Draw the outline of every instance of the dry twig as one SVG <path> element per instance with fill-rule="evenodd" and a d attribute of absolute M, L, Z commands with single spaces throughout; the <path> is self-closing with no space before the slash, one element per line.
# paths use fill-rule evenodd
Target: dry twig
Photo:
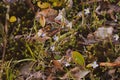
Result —
<path fill-rule="evenodd" d="M 120 62 L 112 62 L 114 63 L 106 62 L 102 62 L 101 61 L 100 66 L 104 66 L 113 67 L 120 67 Z"/>

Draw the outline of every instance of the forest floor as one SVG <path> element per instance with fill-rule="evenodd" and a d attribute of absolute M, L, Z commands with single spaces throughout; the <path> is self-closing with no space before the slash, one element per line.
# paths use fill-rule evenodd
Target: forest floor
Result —
<path fill-rule="evenodd" d="M 119 39 L 120 33 L 120 0 L 2 0 L 0 3 L 0 61 L 0 80 L 120 80 L 120 37 Z"/>

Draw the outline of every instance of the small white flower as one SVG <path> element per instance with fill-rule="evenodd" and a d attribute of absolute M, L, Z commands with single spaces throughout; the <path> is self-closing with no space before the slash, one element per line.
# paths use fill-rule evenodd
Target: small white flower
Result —
<path fill-rule="evenodd" d="M 116 41 L 120 38 L 119 37 L 116 33 L 113 37 Z"/>
<path fill-rule="evenodd" d="M 58 41 L 59 37 L 55 35 L 54 38 L 53 36 L 54 41 Z"/>
<path fill-rule="evenodd" d="M 66 26 L 70 28 L 71 30 L 72 26 L 72 22 L 71 22 L 66 25 Z"/>
<path fill-rule="evenodd" d="M 39 38 L 43 33 L 43 30 L 41 28 L 37 34 Z"/>
<path fill-rule="evenodd" d="M 113 21 L 118 22 L 118 18 L 120 18 L 116 15 L 115 14 L 116 19 Z"/>
<path fill-rule="evenodd" d="M 37 32 L 38 37 L 45 37 L 46 35 L 45 31 L 44 33 L 42 29 L 40 29 L 38 33 Z"/>
<path fill-rule="evenodd" d="M 70 63 L 62 58 L 63 59 L 57 60 L 57 61 L 61 63 L 65 66 L 67 67 L 70 66 Z"/>
<path fill-rule="evenodd" d="M 92 64 L 91 62 L 91 66 L 94 68 L 98 67 L 99 66 L 95 60 Z"/>
<path fill-rule="evenodd" d="M 84 9 L 86 15 L 90 13 L 90 9 L 88 8 L 86 9 Z"/>
<path fill-rule="evenodd" d="M 82 12 L 80 12 L 82 11 L 78 12 L 77 16 L 81 17 L 82 16 Z"/>
<path fill-rule="evenodd" d="M 46 33 L 42 33 L 41 36 L 41 37 L 45 37 L 46 35 Z"/>
<path fill-rule="evenodd" d="M 117 22 L 117 19 L 113 20 L 116 22 Z"/>
<path fill-rule="evenodd" d="M 55 50 L 55 46 L 51 46 L 50 48 L 53 52 Z"/>
<path fill-rule="evenodd" d="M 67 61 L 65 64 L 66 67 L 70 66 L 70 65 Z"/>

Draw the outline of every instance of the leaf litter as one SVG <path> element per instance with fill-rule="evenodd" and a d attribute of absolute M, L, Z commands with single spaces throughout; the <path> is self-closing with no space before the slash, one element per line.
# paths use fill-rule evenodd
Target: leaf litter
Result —
<path fill-rule="evenodd" d="M 8 4 L 13 4 L 13 6 L 15 6 L 14 4 L 17 4 L 17 2 L 21 4 L 27 4 L 27 10 L 28 8 L 27 14 L 34 14 L 34 15 L 33 19 L 29 21 L 35 23 L 31 25 L 28 26 L 32 26 L 31 27 L 26 29 L 21 28 L 25 26 L 19 24 L 18 28 L 17 29 L 17 24 L 16 17 L 19 16 L 14 14 L 16 13 L 10 12 L 10 13 L 14 16 L 10 17 L 10 21 L 9 25 L 15 27 L 12 32 L 11 28 L 12 41 L 8 42 L 8 44 L 13 46 L 13 43 L 16 43 L 15 48 L 11 48 L 11 46 L 8 46 L 8 50 L 5 52 L 11 53 L 15 52 L 18 56 L 22 53 L 22 58 L 34 58 L 36 62 L 31 62 L 31 64 L 27 63 L 26 61 L 24 66 L 23 63 L 16 63 L 20 66 L 20 70 L 16 67 L 17 65 L 15 64 L 15 71 L 13 68 L 13 73 L 11 73 L 11 75 L 15 75 L 14 73 L 18 70 L 21 76 L 17 75 L 16 79 L 20 79 L 31 80 L 35 79 L 42 80 L 70 80 L 68 79 L 75 80 L 85 80 L 89 79 L 106 80 L 106 76 L 110 76 L 108 80 L 110 80 L 119 79 L 119 75 L 120 73 L 119 68 L 120 64 L 119 55 L 120 50 L 119 41 L 119 27 L 120 6 L 111 1 L 111 2 L 107 0 L 90 0 L 92 1 L 64 0 L 66 1 L 60 0 L 60 4 L 58 2 L 59 0 L 51 0 L 45 1 L 29 0 L 31 1 L 26 0 L 25 3 L 22 3 L 25 1 L 24 0 L 20 2 L 17 0 L 4 0 L 3 4 L 4 3 L 10 5 Z M 28 44 L 29 46 L 29 50 L 26 49 L 26 47 L 21 46 L 21 43 L 25 45 L 24 43 Z M 2 43 L 1 41 L 0 51 L 3 47 L 4 41 Z M 29 52 L 30 50 L 32 54 L 33 52 L 34 57 L 31 57 Z M 27 18 L 25 15 L 24 17 L 20 17 L 21 22 L 23 18 Z M 3 37 L 4 39 L 9 40 L 11 40 L 11 36 L 7 39 Z M 9 61 L 9 57 L 6 56 L 6 60 L 8 59 Z M 97 6 L 93 6 L 96 4 L 97 2 Z M 14 67 L 11 64 L 10 67 Z M 10 77 L 10 75 L 6 74 L 6 75 Z M 26 22 L 22 22 L 21 24 L 22 24 Z M 21 48 L 20 49 L 16 48 L 17 47 Z M 19 65 L 23 65 L 22 67 Z M 19 58 L 15 58 L 18 59 L 19 61 Z M 4 70 L 6 71 L 5 67 Z M 21 32 L 24 31 L 25 30 L 25 32 Z M 16 33 L 13 32 L 16 31 Z M 102 5 L 103 7 L 100 6 Z M 108 54 L 113 54 L 111 55 Z"/>

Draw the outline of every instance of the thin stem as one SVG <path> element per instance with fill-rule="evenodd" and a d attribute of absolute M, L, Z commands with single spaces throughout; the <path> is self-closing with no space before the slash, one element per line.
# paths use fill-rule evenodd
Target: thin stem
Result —
<path fill-rule="evenodd" d="M 7 9 L 5 22 L 4 30 L 3 43 L 3 51 L 2 58 L 2 62 L 4 62 L 5 54 L 6 52 L 7 40 L 8 27 L 8 22 L 9 16 L 10 6 L 8 4 L 6 7 Z"/>

